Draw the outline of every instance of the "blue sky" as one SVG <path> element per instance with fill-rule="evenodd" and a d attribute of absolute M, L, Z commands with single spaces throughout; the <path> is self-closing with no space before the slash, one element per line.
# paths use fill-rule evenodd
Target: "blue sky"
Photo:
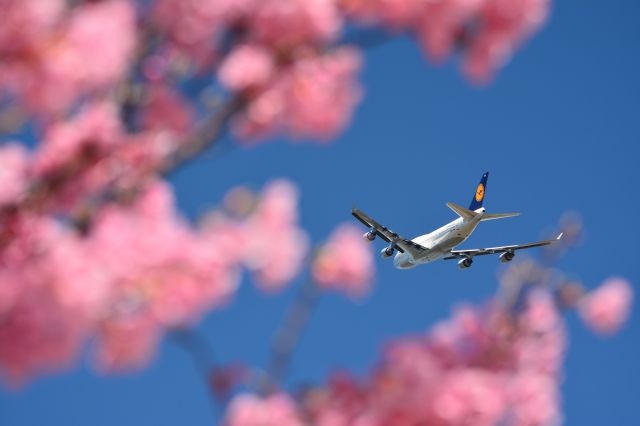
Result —
<path fill-rule="evenodd" d="M 635 253 L 638 243 L 638 227 L 626 225 L 640 210 L 637 186 L 640 133 L 640 67 L 638 51 L 640 6 L 630 0 L 607 2 L 555 2 L 549 24 L 515 56 L 491 86 L 478 90 L 462 79 L 453 62 L 438 68 L 426 63 L 413 43 L 403 38 L 367 52 L 363 81 L 367 92 L 350 128 L 330 147 L 277 141 L 251 149 L 235 148 L 220 158 L 211 152 L 172 177 L 181 209 L 192 218 L 217 204 L 227 189 L 240 183 L 258 188 L 274 177 L 288 177 L 300 185 L 302 222 L 314 240 L 319 242 L 341 221 L 351 221 L 350 209 L 353 203 L 406 236 L 423 233 L 454 218 L 444 202 L 468 203 L 481 173 L 491 170 L 485 205 L 489 211 L 523 211 L 523 217 L 483 224 L 464 245 L 468 247 L 529 241 L 555 225 L 564 211 L 579 211 L 586 229 L 586 243 L 568 254 L 559 265 L 570 275 L 593 287 L 612 274 L 629 278 L 639 292 L 640 274 Z M 369 370 L 382 343 L 392 337 L 424 331 L 460 301 L 482 302 L 496 291 L 497 258 L 479 258 L 471 269 L 460 272 L 454 263 L 442 262 L 408 271 L 397 271 L 377 257 L 378 273 L 373 293 L 360 304 L 335 295 L 325 296 L 312 318 L 292 365 L 290 384 L 320 380 L 337 366 L 363 373 Z M 155 424 L 212 425 L 218 416 L 190 359 L 172 343 L 164 342 L 155 362 L 141 374 L 101 377 L 84 364 L 64 374 L 43 378 L 17 393 L 0 390 L 0 425 L 62 424 L 71 425 Z M 640 374 L 640 315 L 636 309 L 626 327 L 616 336 L 602 339 L 586 331 L 574 313 L 567 314 L 570 337 L 562 401 L 566 425 L 638 424 L 637 399 Z M 246 281 L 230 307 L 210 314 L 199 329 L 210 341 L 221 361 L 238 360 L 264 366 L 273 332 L 279 324 L 295 290 L 265 298 Z"/>

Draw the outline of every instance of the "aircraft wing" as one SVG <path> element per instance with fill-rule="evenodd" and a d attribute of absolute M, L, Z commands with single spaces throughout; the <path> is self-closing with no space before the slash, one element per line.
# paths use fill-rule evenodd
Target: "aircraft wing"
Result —
<path fill-rule="evenodd" d="M 501 253 L 518 250 L 548 245 L 557 241 L 560 240 L 563 234 L 561 233 L 554 239 L 546 240 L 525 244 L 504 246 L 478 249 L 456 250 L 451 250 L 451 255 L 443 258 L 444 260 L 457 259 L 465 257 L 471 257 L 483 255 Z"/>
<path fill-rule="evenodd" d="M 427 248 L 397 234 L 388 228 L 383 226 L 360 210 L 354 207 L 352 210 L 352 215 L 366 226 L 373 232 L 382 239 L 387 242 L 395 245 L 397 250 L 401 252 L 407 252 L 415 257 L 427 251 Z"/>

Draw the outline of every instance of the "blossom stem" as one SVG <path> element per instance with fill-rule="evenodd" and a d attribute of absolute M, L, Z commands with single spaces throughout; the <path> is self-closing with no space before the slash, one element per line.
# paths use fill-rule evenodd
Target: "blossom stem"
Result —
<path fill-rule="evenodd" d="M 308 280 L 300 289 L 287 313 L 283 324 L 276 334 L 271 349 L 266 377 L 260 387 L 260 391 L 265 394 L 270 392 L 284 380 L 289 369 L 291 362 L 293 353 L 301 338 L 304 330 L 309 321 L 311 312 L 317 304 L 320 294 L 319 290 L 313 280 Z"/>

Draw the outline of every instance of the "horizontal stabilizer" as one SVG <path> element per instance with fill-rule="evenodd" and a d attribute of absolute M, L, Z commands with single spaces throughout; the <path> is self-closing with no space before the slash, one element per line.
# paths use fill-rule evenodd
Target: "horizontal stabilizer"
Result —
<path fill-rule="evenodd" d="M 457 214 L 461 217 L 466 220 L 470 220 L 475 217 L 477 213 L 463 207 L 452 202 L 447 202 L 446 205 Z"/>
<path fill-rule="evenodd" d="M 510 213 L 506 213 L 488 214 L 486 213 L 482 216 L 481 221 L 484 221 L 498 219 L 518 216 L 522 213 L 512 212 Z"/>

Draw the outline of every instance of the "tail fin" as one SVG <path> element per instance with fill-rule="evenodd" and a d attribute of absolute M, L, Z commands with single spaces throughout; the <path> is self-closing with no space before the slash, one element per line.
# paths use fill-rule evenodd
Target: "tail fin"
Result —
<path fill-rule="evenodd" d="M 488 171 L 483 174 L 479 183 L 476 189 L 476 191 L 472 199 L 469 209 L 473 211 L 478 209 L 482 207 L 485 194 L 488 177 L 489 173 Z"/>
<path fill-rule="evenodd" d="M 456 204 L 452 202 L 447 202 L 446 205 L 457 214 L 461 217 L 466 220 L 470 220 L 471 219 L 477 215 L 478 214 L 474 212 Z"/>

